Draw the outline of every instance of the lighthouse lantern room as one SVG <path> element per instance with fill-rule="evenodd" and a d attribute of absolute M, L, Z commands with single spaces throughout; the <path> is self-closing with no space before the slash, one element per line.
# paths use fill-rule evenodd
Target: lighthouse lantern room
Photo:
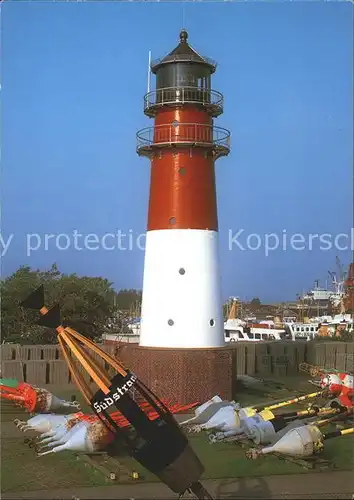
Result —
<path fill-rule="evenodd" d="M 218 225 L 214 162 L 219 157 L 228 155 L 230 148 L 230 134 L 228 130 L 214 126 L 213 120 L 223 112 L 223 97 L 221 93 L 211 89 L 211 76 L 216 70 L 216 63 L 198 54 L 187 42 L 188 34 L 182 29 L 178 46 L 163 59 L 152 62 L 150 71 L 156 75 L 156 89 L 146 94 L 144 98 L 144 113 L 154 119 L 154 126 L 140 130 L 137 134 L 137 153 L 151 159 L 151 172 L 149 206 L 144 269 L 140 345 L 148 347 L 183 348 L 220 347 L 224 345 L 224 336 L 218 249 Z"/>

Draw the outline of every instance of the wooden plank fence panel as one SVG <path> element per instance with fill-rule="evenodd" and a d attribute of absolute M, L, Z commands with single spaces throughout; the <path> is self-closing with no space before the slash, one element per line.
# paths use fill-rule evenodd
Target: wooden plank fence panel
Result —
<path fill-rule="evenodd" d="M 58 358 L 57 360 L 61 361 L 65 360 L 65 358 L 61 347 L 60 346 L 59 344 L 58 347 Z"/>
<path fill-rule="evenodd" d="M 316 363 L 316 346 L 317 342 L 315 341 L 308 341 L 310 342 L 306 342 L 305 349 L 304 358 L 304 362 L 309 363 L 307 364 L 315 365 Z M 301 362 L 298 357 L 298 364 L 302 363 Z"/>
<path fill-rule="evenodd" d="M 271 369 L 272 368 L 271 363 L 271 355 L 265 354 L 264 355 L 258 356 L 257 359 L 257 372 L 261 377 L 265 377 L 266 378 L 270 376 L 272 372 Z"/>
<path fill-rule="evenodd" d="M 277 341 L 273 341 L 268 343 L 269 353 L 270 355 L 275 357 L 279 356 L 284 355 L 285 351 L 285 343 Z"/>
<path fill-rule="evenodd" d="M 330 369 L 334 368 L 335 370 L 336 368 L 336 356 L 337 346 L 338 342 L 331 342 L 325 343 L 325 360 L 324 367 Z"/>
<path fill-rule="evenodd" d="M 246 349 L 246 374 L 251 375 L 251 376 L 255 374 L 256 370 L 256 348 L 255 344 L 251 342 L 247 344 Z"/>
<path fill-rule="evenodd" d="M 43 349 L 43 356 L 45 361 L 54 360 L 59 358 L 59 346 L 57 345 L 45 345 Z"/>
<path fill-rule="evenodd" d="M 29 360 L 33 361 L 40 360 L 44 360 L 43 346 L 39 345 L 31 347 L 30 346 L 29 353 Z"/>
<path fill-rule="evenodd" d="M 26 382 L 32 385 L 36 385 L 41 387 L 48 383 L 47 376 L 47 361 L 38 360 L 36 361 L 28 361 L 25 363 L 26 367 Z"/>
<path fill-rule="evenodd" d="M 296 342 L 290 342 L 285 344 L 284 349 L 284 364 L 286 367 L 286 374 L 289 375 L 294 375 L 298 373 L 297 355 L 297 347 L 295 343 Z"/>
<path fill-rule="evenodd" d="M 322 368 L 326 367 L 326 345 L 323 341 L 318 341 L 315 345 L 315 358 L 313 364 Z"/>
<path fill-rule="evenodd" d="M 344 371 L 346 370 L 346 352 L 347 344 L 343 342 L 338 342 L 337 345 L 335 361 L 335 367 L 337 370 Z"/>
<path fill-rule="evenodd" d="M 237 375 L 245 375 L 246 373 L 246 345 L 243 343 L 238 342 L 236 349 L 237 353 L 236 355 L 237 357 Z"/>
<path fill-rule="evenodd" d="M 311 342 L 299 341 L 301 342 L 295 342 L 295 355 L 296 361 L 295 363 L 297 368 L 297 372 L 299 372 L 299 364 L 305 362 L 306 362 L 309 344 L 311 344 Z"/>
<path fill-rule="evenodd" d="M 273 376 L 277 379 L 284 379 L 285 376 L 286 378 L 287 370 L 287 365 L 285 364 L 275 364 L 277 365 L 273 366 Z"/>
<path fill-rule="evenodd" d="M 11 360 L 7 361 L 3 361 L 2 364 L 1 374 L 2 372 L 2 378 L 10 378 L 18 380 L 19 382 L 23 382 L 24 381 L 23 372 L 23 363 L 20 361 L 14 360 Z"/>
<path fill-rule="evenodd" d="M 335 369 L 338 370 L 342 371 L 346 371 L 346 362 L 347 354 L 345 353 L 338 353 L 337 351 L 336 356 L 336 360 Z"/>
<path fill-rule="evenodd" d="M 53 360 L 49 362 L 49 383 L 52 384 L 64 384 L 62 385 L 68 384 L 70 380 L 69 375 L 69 369 L 66 362 L 62 360 Z"/>
<path fill-rule="evenodd" d="M 255 344 L 256 354 L 255 358 L 256 364 L 256 373 L 260 375 L 265 373 L 268 374 L 267 368 L 266 370 L 264 366 L 268 366 L 268 359 L 264 364 L 264 360 L 263 358 L 268 356 L 268 347 L 267 343 L 260 342 L 256 342 Z"/>
<path fill-rule="evenodd" d="M 351 373 L 353 373 L 354 371 L 354 343 L 347 343 L 346 348 L 346 363 L 345 370 Z"/>
<path fill-rule="evenodd" d="M 269 343 L 270 356 L 271 360 L 271 373 L 278 373 L 278 371 L 276 367 L 279 365 L 283 367 L 285 363 L 285 344 L 275 341 L 277 342 L 273 342 Z"/>
<path fill-rule="evenodd" d="M 15 358 L 17 361 L 21 361 L 24 362 L 29 360 L 30 347 L 26 346 L 15 345 Z"/>
<path fill-rule="evenodd" d="M 261 355 L 259 356 L 268 355 L 270 352 L 269 343 L 265 342 L 255 342 L 256 350 L 256 355 Z"/>

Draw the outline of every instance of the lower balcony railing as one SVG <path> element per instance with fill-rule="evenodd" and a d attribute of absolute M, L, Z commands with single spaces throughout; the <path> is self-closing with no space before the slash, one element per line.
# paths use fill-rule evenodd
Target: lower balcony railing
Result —
<path fill-rule="evenodd" d="M 180 123 L 174 124 L 159 125 L 142 129 L 137 134 L 137 152 L 142 155 L 147 154 L 152 150 L 157 148 L 180 145 L 189 146 L 198 146 L 216 150 L 219 156 L 228 154 L 230 150 L 230 132 L 224 128 L 216 127 L 212 125 L 195 123 Z"/>

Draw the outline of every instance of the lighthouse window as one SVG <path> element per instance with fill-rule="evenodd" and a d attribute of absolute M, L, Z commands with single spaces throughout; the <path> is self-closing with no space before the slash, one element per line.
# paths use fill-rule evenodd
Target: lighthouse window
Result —
<path fill-rule="evenodd" d="M 215 323 L 214 319 L 210 319 L 209 324 L 211 325 L 209 326 L 214 326 L 215 324 Z"/>
<path fill-rule="evenodd" d="M 168 320 L 168 325 L 171 326 L 175 325 L 174 324 L 174 321 L 171 319 Z"/>
<path fill-rule="evenodd" d="M 186 171 L 185 167 L 181 167 L 179 168 L 179 172 L 181 175 L 185 175 Z"/>
<path fill-rule="evenodd" d="M 177 87 L 193 86 L 197 86 L 197 76 L 195 73 L 196 69 L 192 66 L 188 64 L 179 64 L 176 73 L 176 81 Z"/>
<path fill-rule="evenodd" d="M 186 274 L 185 273 L 185 269 L 184 268 L 180 268 L 179 270 L 179 274 L 182 275 Z"/>
<path fill-rule="evenodd" d="M 171 217 L 169 220 L 169 222 L 172 226 L 173 225 L 176 223 L 176 218 L 175 217 Z"/>

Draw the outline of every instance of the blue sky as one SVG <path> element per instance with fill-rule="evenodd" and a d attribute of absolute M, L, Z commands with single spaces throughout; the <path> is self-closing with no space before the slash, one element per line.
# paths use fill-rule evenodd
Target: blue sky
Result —
<path fill-rule="evenodd" d="M 55 249 L 54 240 L 44 241 L 44 234 L 95 233 L 100 236 L 119 230 L 137 235 L 146 230 L 150 163 L 135 153 L 135 132 L 153 123 L 143 114 L 143 96 L 146 91 L 148 51 L 156 58 L 164 55 L 175 47 L 182 24 L 183 8 L 181 3 L 79 3 L 5 2 L 2 7 L 2 238 L 13 236 L 2 262 L 2 275 L 11 274 L 22 264 L 45 268 L 55 261 L 63 272 L 103 276 L 113 281 L 116 288 L 142 286 L 143 250 L 74 250 L 72 240 L 68 251 Z M 257 295 L 264 301 L 295 299 L 296 294 L 311 287 L 316 277 L 325 281 L 328 269 L 334 270 L 336 254 L 346 266 L 351 258 L 350 243 L 341 237 L 338 244 L 349 249 L 321 250 L 318 240 L 309 248 L 308 233 L 321 234 L 349 234 L 353 223 L 352 145 L 352 6 L 348 3 L 327 2 L 201 3 L 185 4 L 185 26 L 189 32 L 189 42 L 201 53 L 217 60 L 219 65 L 212 87 L 225 95 L 225 111 L 215 124 L 232 130 L 232 153 L 216 163 L 223 298 L 234 295 L 250 299 Z M 295 233 L 304 234 L 306 250 L 278 249 L 265 254 L 264 241 L 265 233 L 276 233 L 280 238 L 285 230 L 289 239 Z M 257 232 L 262 243 L 258 250 L 240 249 L 235 244 L 229 249 L 229 229 L 234 236 L 241 228 L 240 245 L 245 249 L 247 236 Z M 26 251 L 26 234 L 37 233 L 41 239 L 38 250 Z M 253 249 L 257 242 L 253 236 L 249 242 Z M 32 237 L 31 243 L 39 243 L 37 237 Z"/>

